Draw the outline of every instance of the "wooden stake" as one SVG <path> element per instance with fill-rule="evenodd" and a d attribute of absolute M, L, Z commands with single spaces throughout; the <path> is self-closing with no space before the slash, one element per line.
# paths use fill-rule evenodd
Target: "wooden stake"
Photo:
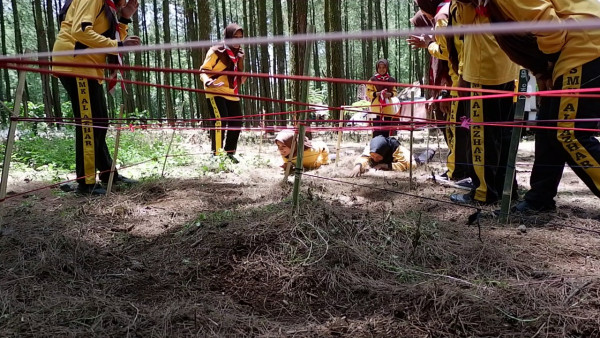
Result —
<path fill-rule="evenodd" d="M 120 106 L 119 121 L 117 124 L 117 130 L 115 142 L 115 146 L 114 155 L 112 160 L 111 171 L 110 173 L 106 191 L 107 191 L 106 196 L 110 195 L 112 189 L 114 177 L 115 170 L 118 157 L 118 152 L 120 140 L 121 128 L 121 123 L 123 118 L 124 106 L 122 103 Z"/>
<path fill-rule="evenodd" d="M 171 147 L 172 149 L 172 144 L 174 140 L 175 132 L 177 130 L 173 129 L 169 144 L 167 150 L 165 157 L 161 174 L 161 177 L 164 178 L 164 174 L 166 167 L 167 161 L 170 153 Z"/>
<path fill-rule="evenodd" d="M 17 125 L 17 121 L 11 120 L 7 137 L 7 141 L 0 185 L 0 202 L 6 198 L 7 186 L 7 182 L 14 144 Z M 19 76 L 15 99 L 15 103 L 13 108 L 12 117 L 15 118 L 19 117 L 23 94 L 26 77 L 26 71 L 20 71 Z"/>
<path fill-rule="evenodd" d="M 303 170 L 303 156 L 304 146 L 305 126 L 300 124 L 298 138 L 297 155 L 295 171 L 295 177 L 293 191 L 293 209 L 295 213 L 298 209 L 299 203 L 299 195 L 301 179 L 302 174 Z"/>
<path fill-rule="evenodd" d="M 343 134 L 342 127 L 343 129 L 344 111 L 342 108 L 340 111 L 340 118 L 338 136 L 337 144 L 336 149 L 336 158 L 335 163 L 336 167 L 338 166 L 341 159 L 340 155 L 341 153 L 341 143 Z"/>
<path fill-rule="evenodd" d="M 516 106 L 514 121 L 517 122 L 516 127 L 513 128 L 511 141 L 507 163 L 507 167 L 501 204 L 501 211 L 499 219 L 501 223 L 507 223 L 509 218 L 511 199 L 512 201 L 512 193 L 513 183 L 515 176 L 515 169 L 517 153 L 521 136 L 526 98 L 525 94 L 527 91 L 528 75 L 528 71 L 524 69 L 520 70 L 518 89 L 519 94 Z"/>

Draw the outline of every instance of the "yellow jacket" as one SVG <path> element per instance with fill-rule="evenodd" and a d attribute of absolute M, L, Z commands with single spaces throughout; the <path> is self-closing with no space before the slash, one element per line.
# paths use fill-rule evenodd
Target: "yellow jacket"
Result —
<path fill-rule="evenodd" d="M 464 36 L 463 52 L 464 60 L 463 73 L 462 75 L 465 81 L 482 85 L 498 85 L 513 81 L 518 77 L 519 67 L 509 59 L 499 46 L 492 34 L 469 34 Z M 461 20 L 460 25 L 470 25 L 474 24 L 483 25 L 490 25 L 489 18 L 477 14 L 474 7 L 469 4 L 457 3 L 459 14 L 457 17 Z M 517 1 L 505 1 L 504 2 L 515 2 Z"/>
<path fill-rule="evenodd" d="M 201 79 L 207 92 L 205 97 L 210 98 L 215 96 L 219 96 L 231 101 L 239 101 L 241 98 L 234 96 L 228 96 L 236 94 L 229 81 L 229 76 L 225 75 L 221 75 L 201 73 Z M 227 71 L 228 65 L 221 60 L 212 47 L 206 55 L 205 60 L 200 69 L 206 71 L 213 71 L 218 72 Z M 207 87 L 206 83 L 213 78 L 217 82 L 223 82 L 223 85 L 219 87 Z M 238 77 L 237 81 L 238 89 L 241 84 L 241 77 Z M 240 58 L 238 62 L 238 67 L 244 61 Z"/>
<path fill-rule="evenodd" d="M 382 106 L 379 97 L 374 95 L 378 91 L 376 86 L 371 83 L 367 83 L 366 87 L 366 91 L 367 97 L 371 102 L 371 111 L 375 113 L 380 113 L 388 115 L 395 115 L 399 107 L 389 103 L 388 102 L 386 106 Z M 397 90 L 395 86 L 391 88 L 392 97 L 397 96 Z M 368 81 L 371 82 L 371 80 Z"/>
<path fill-rule="evenodd" d="M 394 151 L 392 163 L 389 165 L 389 169 L 395 171 L 407 171 L 412 162 L 413 169 L 416 165 L 414 160 L 409 162 L 405 154 L 409 154 L 409 151 L 405 148 L 401 146 L 397 146 L 399 147 Z M 370 147 L 371 146 L 367 145 L 360 157 L 356 161 L 355 165 L 361 165 L 362 170 L 365 170 L 378 164 L 373 162 L 370 158 Z"/>
<path fill-rule="evenodd" d="M 316 169 L 325 164 L 329 164 L 329 151 L 327 145 L 321 142 L 312 141 L 312 147 L 304 150 L 303 155 L 303 167 L 306 169 Z M 291 163 L 295 166 L 297 158 L 296 156 L 292 158 Z M 285 165 L 289 162 L 287 157 L 282 157 Z"/>
<path fill-rule="evenodd" d="M 596 0 L 537 0 L 517 1 L 495 0 L 495 2 L 505 15 L 515 21 L 545 21 L 552 22 L 559 28 L 564 21 L 581 21 L 593 19 L 600 19 L 600 2 Z M 600 57 L 600 30 L 573 30 L 569 31 L 561 30 L 549 32 L 531 32 L 536 36 L 539 49 L 546 54 L 561 53 L 554 67 L 553 80 L 567 73 L 571 69 L 582 65 Z"/>
<path fill-rule="evenodd" d="M 105 11 L 107 8 L 104 0 L 73 0 L 67 12 L 64 20 L 61 24 L 60 30 L 53 48 L 53 52 L 64 51 L 71 51 L 90 48 L 105 48 L 116 47 L 119 45 L 114 36 L 106 36 L 111 29 L 113 24 L 109 20 Z M 107 54 L 103 53 L 101 54 L 93 54 L 70 56 L 57 56 L 53 57 L 53 62 L 61 62 L 87 64 L 98 65 L 98 68 L 82 68 L 67 66 L 52 66 L 53 71 L 70 73 L 74 75 L 83 77 L 87 76 L 104 77 L 104 69 L 100 66 L 106 64 L 106 60 Z M 127 36 L 127 25 L 119 22 L 118 27 L 121 41 Z"/>

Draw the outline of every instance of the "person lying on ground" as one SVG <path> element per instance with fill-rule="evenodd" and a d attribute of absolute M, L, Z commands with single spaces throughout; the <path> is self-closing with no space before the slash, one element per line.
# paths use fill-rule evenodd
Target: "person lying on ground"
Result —
<path fill-rule="evenodd" d="M 304 140 L 304 147 L 302 163 L 304 169 L 317 169 L 322 165 L 329 164 L 329 151 L 327 146 L 325 143 L 316 141 L 310 141 L 305 135 Z M 281 167 L 285 170 L 288 165 L 295 166 L 297 158 L 297 148 L 294 146 L 292 158 L 290 160 L 289 156 L 292 151 L 292 143 L 297 144 L 297 142 L 292 142 L 296 137 L 294 130 L 281 130 L 275 138 L 275 142 L 281 155 L 283 160 L 283 164 Z"/>
<path fill-rule="evenodd" d="M 358 177 L 365 173 L 369 168 L 377 170 L 383 170 L 404 171 L 408 170 L 410 166 L 414 166 L 426 163 L 432 159 L 435 154 L 434 150 L 429 149 L 415 157 L 410 163 L 407 158 L 408 150 L 401 146 L 399 141 L 395 138 L 380 135 L 373 138 L 365 149 L 362 155 L 358 158 L 352 171 L 350 177 Z"/>

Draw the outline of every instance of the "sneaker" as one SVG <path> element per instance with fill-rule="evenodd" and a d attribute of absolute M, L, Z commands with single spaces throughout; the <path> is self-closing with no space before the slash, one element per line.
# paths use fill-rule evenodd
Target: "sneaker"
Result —
<path fill-rule="evenodd" d="M 233 162 L 231 163 L 238 164 L 239 162 L 239 160 L 232 154 L 227 154 L 228 158 Z"/>
<path fill-rule="evenodd" d="M 497 201 L 491 202 L 484 202 L 476 200 L 472 197 L 470 193 L 464 194 L 455 193 L 457 194 L 451 194 L 450 199 L 451 201 L 456 203 L 463 204 L 484 205 L 488 205 L 493 204 Z"/>
<path fill-rule="evenodd" d="M 139 183 L 139 181 L 129 178 L 126 177 L 119 174 L 113 178 L 113 184 L 135 184 Z M 106 181 L 102 181 L 103 184 L 108 184 L 108 178 Z"/>
<path fill-rule="evenodd" d="M 72 183 L 64 183 L 59 186 L 59 189 L 64 192 L 71 192 L 76 190 L 76 184 Z"/>
<path fill-rule="evenodd" d="M 530 202 L 524 199 L 511 209 L 511 212 L 514 212 L 526 214 L 533 214 L 541 212 L 552 212 L 556 211 L 556 205 L 553 203 L 535 205 Z"/>
<path fill-rule="evenodd" d="M 475 201 L 471 196 L 470 194 L 462 194 L 456 193 L 450 195 L 450 200 L 453 202 L 461 204 L 473 204 Z"/>
<path fill-rule="evenodd" d="M 76 193 L 84 195 L 106 195 L 107 191 L 102 187 L 98 185 L 85 185 L 79 184 L 76 190 Z"/>
<path fill-rule="evenodd" d="M 475 188 L 470 177 L 455 181 L 455 184 L 459 187 L 467 189 L 473 189 Z"/>

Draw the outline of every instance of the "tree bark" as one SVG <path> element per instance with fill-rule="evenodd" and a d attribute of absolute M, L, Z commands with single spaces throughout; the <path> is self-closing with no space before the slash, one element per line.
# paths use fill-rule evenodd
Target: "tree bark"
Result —
<path fill-rule="evenodd" d="M 170 19 L 169 15 L 170 11 L 170 0 L 163 0 L 163 6 L 162 4 L 163 14 L 163 28 L 164 36 L 163 40 L 165 44 L 169 44 L 171 42 L 170 25 Z M 165 95 L 165 102 L 166 106 L 167 118 L 171 121 L 172 125 L 176 124 L 174 120 L 176 117 L 174 113 L 173 106 L 172 94 L 171 89 L 166 88 L 164 89 Z M 172 55 L 170 49 L 164 49 L 164 64 L 166 68 L 172 68 Z M 172 73 L 166 72 L 163 77 L 165 86 L 170 86 L 172 82 Z"/>
<path fill-rule="evenodd" d="M 48 51 L 47 37 L 42 12 L 41 0 L 33 0 L 32 6 L 33 8 L 36 33 L 38 50 L 39 52 L 44 53 Z M 42 99 L 44 106 L 44 110 L 45 116 L 49 118 L 53 117 L 53 112 L 52 108 L 53 104 L 53 99 L 50 87 L 50 77 L 48 73 L 40 73 L 41 79 L 42 95 Z M 48 62 L 49 58 L 40 58 L 37 60 Z M 40 69 L 49 70 L 49 66 L 40 66 Z"/>
<path fill-rule="evenodd" d="M 48 33 L 48 44 L 50 51 L 53 47 L 56 39 L 56 27 L 55 25 L 53 4 L 52 0 L 46 0 L 46 10 Z M 50 77 L 52 91 L 53 103 L 54 116 L 58 118 L 62 117 L 62 112 L 60 96 L 60 92 L 57 78 L 53 76 Z M 56 125 L 59 127 L 61 125 Z"/>
<path fill-rule="evenodd" d="M 258 14 L 257 16 L 258 20 L 258 25 L 259 35 L 265 37 L 268 35 L 267 24 L 267 5 L 266 0 L 259 0 L 257 8 Z M 269 74 L 270 57 L 268 47 L 265 43 L 260 46 L 260 72 L 264 74 Z M 271 91 L 270 78 L 260 78 L 261 92 L 261 96 L 265 98 L 271 98 L 272 96 Z M 265 101 L 261 101 L 262 108 L 262 112 L 269 114 L 273 111 L 271 102 Z M 278 119 L 280 117 L 267 116 L 266 120 Z"/>
<path fill-rule="evenodd" d="M 273 34 L 277 36 L 283 36 L 284 34 L 283 14 L 281 2 L 276 0 L 273 0 L 274 33 Z M 277 74 L 284 75 L 286 74 L 286 48 L 285 44 L 278 44 L 274 46 L 276 65 L 276 70 Z M 277 97 L 280 99 L 284 99 L 286 95 L 285 86 L 285 81 L 280 79 L 276 80 L 277 88 Z M 281 112 L 285 111 L 285 105 L 281 103 L 276 103 L 277 111 Z"/>

